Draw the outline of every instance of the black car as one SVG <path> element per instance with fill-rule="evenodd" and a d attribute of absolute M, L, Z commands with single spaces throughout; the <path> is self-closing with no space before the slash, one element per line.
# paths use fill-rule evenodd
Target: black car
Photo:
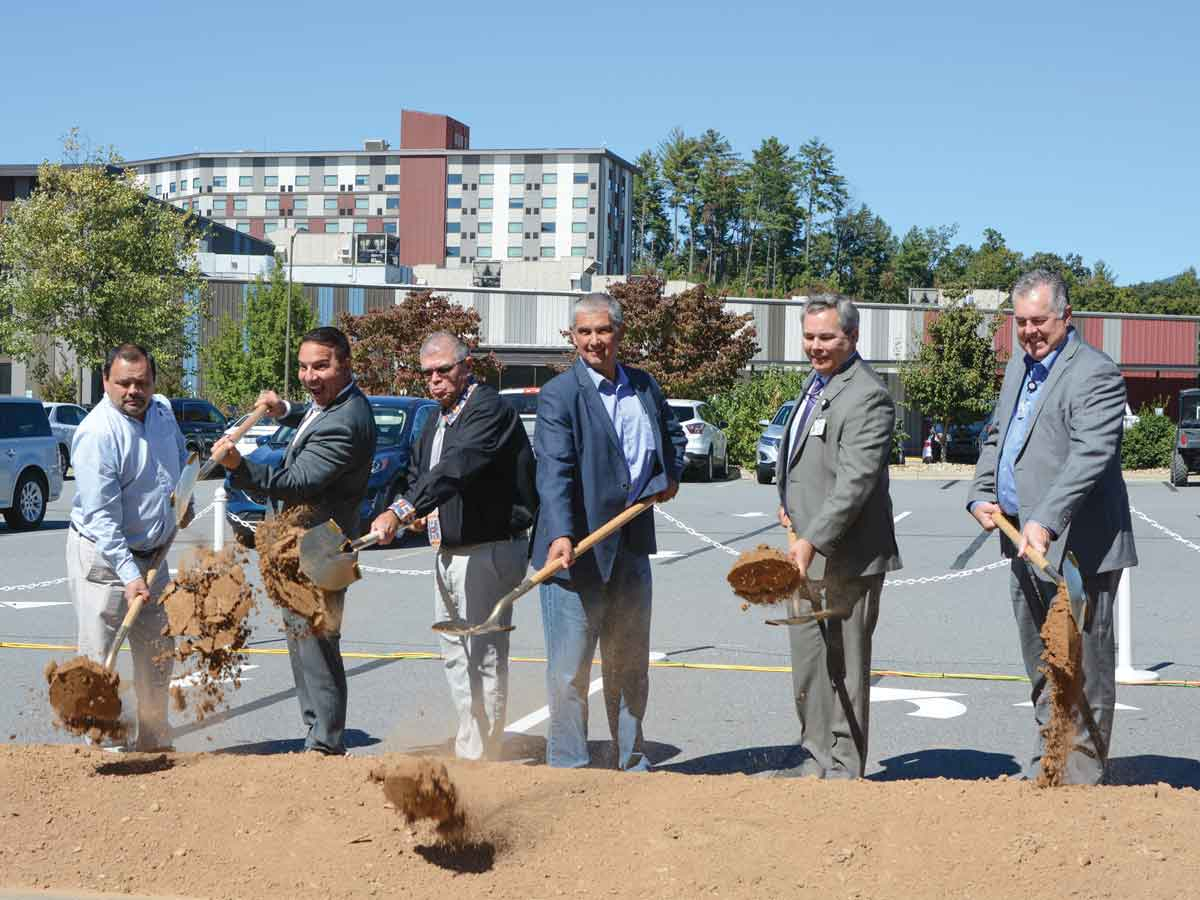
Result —
<path fill-rule="evenodd" d="M 1170 480 L 1173 486 L 1187 485 L 1189 473 L 1200 472 L 1200 389 L 1186 389 L 1179 392 L 1178 401 L 1179 419 L 1176 429 L 1174 444 L 1170 466 Z"/>
<path fill-rule="evenodd" d="M 189 450 L 197 452 L 203 459 L 210 456 L 212 446 L 224 433 L 228 426 L 227 418 L 208 400 L 185 398 L 171 398 L 170 401 L 175 417 L 184 436 Z"/>

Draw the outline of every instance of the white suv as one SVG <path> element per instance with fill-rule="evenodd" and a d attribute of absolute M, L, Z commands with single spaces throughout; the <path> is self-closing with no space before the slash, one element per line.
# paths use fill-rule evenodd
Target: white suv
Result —
<path fill-rule="evenodd" d="M 12 530 L 30 530 L 38 528 L 44 518 L 48 503 L 60 497 L 63 484 L 57 441 L 52 432 L 46 412 L 39 400 L 11 397 L 0 397 L 0 510 Z"/>
<path fill-rule="evenodd" d="M 683 429 L 687 442 L 685 453 L 685 465 L 690 468 L 698 469 L 703 480 L 712 481 L 716 475 L 724 479 L 728 474 L 729 462 L 726 436 L 722 430 L 727 425 L 708 404 L 702 401 L 678 399 L 668 399 L 668 405 Z"/>

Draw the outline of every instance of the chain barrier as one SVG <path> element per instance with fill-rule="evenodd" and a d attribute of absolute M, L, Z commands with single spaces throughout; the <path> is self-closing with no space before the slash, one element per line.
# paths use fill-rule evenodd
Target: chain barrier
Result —
<path fill-rule="evenodd" d="M 388 574 L 418 576 L 432 575 L 434 570 L 414 570 L 396 569 L 381 567 L 361 565 L 359 567 L 363 572 Z"/>
<path fill-rule="evenodd" d="M 660 506 L 656 505 L 653 510 L 670 522 L 704 543 L 735 557 L 741 555 L 739 551 L 720 543 L 690 527 L 683 522 L 662 510 Z"/>
<path fill-rule="evenodd" d="M 1194 551 L 1200 552 L 1200 545 L 1188 540 L 1177 533 L 1162 525 L 1137 509 L 1131 505 L 1130 508 L 1131 513 L 1152 527 L 1158 530 L 1170 538 L 1190 549 Z"/>
<path fill-rule="evenodd" d="M 66 576 L 57 578 L 28 584 L 0 586 L 0 593 L 7 592 L 17 592 L 55 586 L 66 582 L 68 579 Z"/>
<path fill-rule="evenodd" d="M 233 523 L 241 526 L 250 532 L 255 533 L 258 527 L 256 524 L 245 521 L 235 514 L 226 510 L 226 518 Z"/>

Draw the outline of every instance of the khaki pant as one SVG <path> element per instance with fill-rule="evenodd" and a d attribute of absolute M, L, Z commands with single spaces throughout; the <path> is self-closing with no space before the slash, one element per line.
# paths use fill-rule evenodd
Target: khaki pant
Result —
<path fill-rule="evenodd" d="M 163 564 L 150 587 L 151 597 L 143 606 L 129 633 L 129 644 L 132 656 L 134 693 L 137 701 L 135 746 L 150 749 L 171 745 L 171 737 L 168 719 L 168 693 L 173 667 L 174 638 L 162 635 L 168 621 L 164 609 L 157 601 L 170 581 L 168 567 Z M 68 533 L 66 555 L 69 594 L 77 616 L 77 641 L 80 654 L 103 664 L 127 610 L 122 581 L 97 552 L 94 543 L 71 528 Z M 148 574 L 150 561 L 135 558 L 143 577 Z"/>

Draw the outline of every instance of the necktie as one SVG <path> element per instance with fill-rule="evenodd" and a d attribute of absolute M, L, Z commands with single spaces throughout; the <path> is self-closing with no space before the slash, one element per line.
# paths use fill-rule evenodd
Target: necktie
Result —
<path fill-rule="evenodd" d="M 797 419 L 793 433 L 789 456 L 789 468 L 795 463 L 801 445 L 805 427 L 810 416 L 823 390 L 824 386 L 819 380 L 814 380 L 806 396 L 806 400 Z"/>
<path fill-rule="evenodd" d="M 446 425 L 446 418 L 443 414 L 439 418 L 431 449 L 429 468 L 434 468 L 440 461 L 443 447 Z M 436 507 L 426 518 L 427 535 L 430 545 L 435 551 L 440 548 L 441 534 L 439 511 Z"/>

